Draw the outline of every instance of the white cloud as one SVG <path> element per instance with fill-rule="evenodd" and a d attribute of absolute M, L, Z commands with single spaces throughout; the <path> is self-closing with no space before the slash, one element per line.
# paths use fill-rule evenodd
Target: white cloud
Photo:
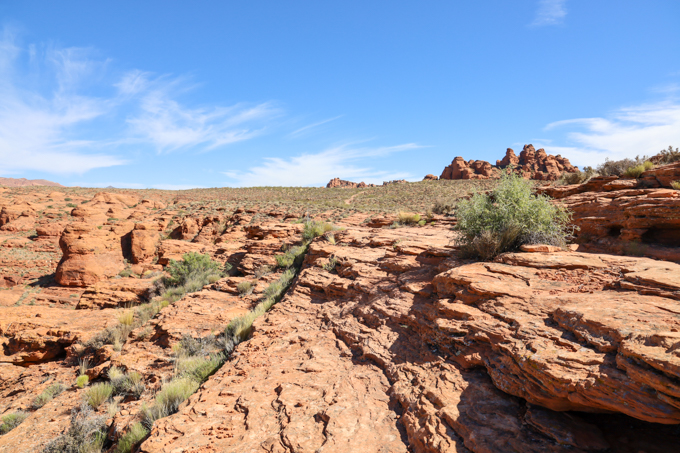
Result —
<path fill-rule="evenodd" d="M 286 159 L 270 157 L 265 159 L 262 165 L 252 167 L 246 172 L 225 172 L 223 173 L 236 182 L 238 186 L 301 186 L 324 185 L 331 179 L 337 177 L 344 179 L 358 181 L 362 180 L 367 183 L 381 183 L 386 180 L 409 178 L 411 175 L 407 173 L 390 173 L 376 170 L 368 167 L 355 165 L 356 161 L 376 157 L 383 157 L 396 152 L 416 149 L 422 147 L 412 143 L 397 146 L 372 148 L 353 147 L 349 145 L 338 146 L 315 154 L 303 154 Z"/>
<path fill-rule="evenodd" d="M 560 153 L 578 166 L 593 165 L 602 162 L 605 158 L 614 159 L 630 158 L 640 155 L 653 155 L 671 145 L 675 147 L 680 146 L 680 104 L 672 101 L 622 108 L 612 113 L 608 118 L 585 118 L 557 121 L 546 126 L 547 131 L 559 131 L 567 128 L 576 129 L 566 133 L 566 138 L 573 146 L 549 147 L 550 154 Z"/>
<path fill-rule="evenodd" d="M 110 107 L 106 100 L 76 94 L 72 88 L 78 79 L 95 70 L 95 66 L 84 57 L 86 51 L 74 49 L 46 50 L 43 62 L 53 76 L 56 87 L 46 96 L 25 86 L 26 75 L 16 69 L 24 52 L 15 42 L 13 36 L 6 31 L 4 38 L 0 43 L 0 158 L 3 174 L 12 174 L 26 170 L 34 170 L 52 173 L 80 173 L 96 168 L 124 164 L 123 159 L 103 153 L 87 151 L 98 148 L 96 143 L 73 133 L 75 129 L 105 114 Z M 28 50 L 29 57 L 36 59 L 36 49 Z"/>
<path fill-rule="evenodd" d="M 533 26 L 545 26 L 561 24 L 567 13 L 565 6 L 566 0 L 539 0 L 538 7 L 534 20 L 531 24 Z"/>
<path fill-rule="evenodd" d="M 200 146 L 206 151 L 255 137 L 265 129 L 267 122 L 281 114 L 281 110 L 271 103 L 263 103 L 256 105 L 239 104 L 228 107 L 218 107 L 190 108 L 183 106 L 173 98 L 183 89 L 181 79 L 168 80 L 164 76 L 151 81 L 147 74 L 136 71 L 126 75 L 117 86 L 122 93 L 139 95 L 139 109 L 126 120 L 131 127 L 133 136 L 151 144 L 161 153 Z"/>
<path fill-rule="evenodd" d="M 271 119 L 282 113 L 272 102 L 249 105 L 186 107 L 176 99 L 191 88 L 182 78 L 158 76 L 139 70 L 128 71 L 114 83 L 110 60 L 92 59 L 93 50 L 80 48 L 59 48 L 49 45 L 19 45 L 14 34 L 6 28 L 0 31 L 0 168 L 3 174 L 15 174 L 25 171 L 40 171 L 59 174 L 81 174 L 93 169 L 125 164 L 125 159 L 115 155 L 117 151 L 134 144 L 136 151 L 142 144 L 159 152 L 178 150 L 207 151 L 256 136 L 266 129 Z"/>
<path fill-rule="evenodd" d="M 300 128 L 290 133 L 289 135 L 293 137 L 301 134 L 311 129 L 316 127 L 330 122 L 336 120 L 340 118 L 345 115 L 338 115 L 338 116 L 310 124 L 306 126 Z"/>

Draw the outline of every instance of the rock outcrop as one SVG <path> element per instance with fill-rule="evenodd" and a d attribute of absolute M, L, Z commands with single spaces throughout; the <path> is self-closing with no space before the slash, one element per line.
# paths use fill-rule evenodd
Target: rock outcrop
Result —
<path fill-rule="evenodd" d="M 540 191 L 556 199 L 573 213 L 573 223 L 579 228 L 576 234 L 581 242 L 598 243 L 608 250 L 628 251 L 630 253 L 639 253 L 680 262 L 680 191 L 671 188 L 671 181 L 680 180 L 680 162 L 658 167 L 643 173 L 639 179 L 610 177 L 594 177 L 584 184 L 542 188 Z M 631 250 L 632 246 L 641 250 Z"/>
<path fill-rule="evenodd" d="M 500 177 L 500 170 L 511 166 L 526 178 L 537 180 L 549 181 L 558 179 L 563 172 L 572 173 L 579 169 L 570 164 L 569 160 L 559 155 L 555 156 L 547 154 L 544 149 L 535 150 L 532 144 L 526 145 L 518 157 L 509 147 L 504 158 L 496 161 L 496 166 L 492 166 L 489 162 L 478 160 L 465 161 L 462 157 L 456 157 L 451 164 L 444 169 L 439 179 L 455 180 L 460 179 L 491 179 Z"/>
<path fill-rule="evenodd" d="M 574 166 L 565 158 L 560 155 L 553 156 L 546 153 L 544 149 L 535 150 L 534 146 L 530 144 L 524 146 L 518 158 L 511 148 L 507 148 L 506 155 L 503 159 L 496 162 L 497 167 L 502 168 L 513 166 L 518 171 L 526 177 L 530 179 L 550 181 L 558 179 L 562 173 L 573 173 L 579 170 Z"/>
<path fill-rule="evenodd" d="M 323 208 L 316 211 L 308 197 L 267 189 L 256 195 L 273 202 L 230 206 L 232 199 L 253 197 L 253 189 L 216 192 L 225 198 L 206 201 L 207 193 L 92 195 L 18 191 L 0 192 L 0 207 L 30 203 L 40 226 L 38 234 L 0 230 L 0 293 L 0 415 L 26 410 L 30 417 L 0 439 L 0 452 L 37 451 L 68 429 L 71 410 L 80 406 L 88 391 L 72 384 L 82 370 L 93 384 L 107 381 L 110 367 L 137 373 L 143 386 L 95 409 L 106 421 L 107 449 L 114 452 L 121 437 L 177 371 L 179 345 L 190 337 L 204 346 L 236 318 L 253 310 L 282 274 L 275 257 L 302 244 L 303 218 L 333 221 L 340 229 L 311 241 L 291 287 L 270 311 L 255 321 L 249 338 L 237 346 L 224 365 L 207 379 L 175 414 L 157 420 L 136 452 L 315 452 L 561 452 L 675 452 L 680 434 L 680 281 L 680 263 L 596 253 L 575 252 L 538 244 L 484 263 L 461 260 L 456 253 L 452 217 L 435 215 L 423 226 L 392 228 L 396 213 L 394 196 L 418 190 L 432 201 L 451 185 L 415 184 L 408 189 L 374 189 L 356 193 L 385 198 L 386 209 L 368 214 L 350 206 L 341 193 L 318 189 Z M 638 179 L 593 179 L 587 185 L 545 189 L 574 208 L 576 222 L 587 228 L 590 216 L 624 218 L 623 233 L 648 238 L 655 227 L 657 240 L 679 230 L 677 192 L 662 186 L 677 176 L 673 167 L 660 167 Z M 180 298 L 139 306 L 155 296 L 164 265 L 195 250 L 232 269 Z M 47 387 L 60 381 L 67 389 L 40 408 L 32 403 Z M 82 216 L 65 216 L 67 204 Z M 291 208 L 280 201 L 283 195 L 292 197 Z M 52 277 L 62 248 L 63 258 Z"/>
<path fill-rule="evenodd" d="M 467 162 L 461 157 L 456 157 L 449 166 L 446 167 L 438 179 L 446 180 L 461 179 L 487 179 L 499 177 L 499 172 L 493 168 L 491 164 L 485 161 L 479 160 L 471 160 Z"/>
<path fill-rule="evenodd" d="M 341 180 L 340 178 L 332 178 L 326 186 L 326 188 L 357 188 L 372 187 L 376 186 L 373 184 L 367 184 L 363 182 L 357 183 L 345 180 Z"/>

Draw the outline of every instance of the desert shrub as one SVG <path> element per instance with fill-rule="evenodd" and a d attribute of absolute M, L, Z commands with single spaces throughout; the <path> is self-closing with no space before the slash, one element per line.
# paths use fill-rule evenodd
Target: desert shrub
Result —
<path fill-rule="evenodd" d="M 223 275 L 223 271 L 219 263 L 212 260 L 209 255 L 203 255 L 195 252 L 191 252 L 183 255 L 183 259 L 180 261 L 171 260 L 166 270 L 170 276 L 165 278 L 164 283 L 167 287 L 191 286 L 192 289 L 200 285 L 201 288 L 207 284 L 210 276 L 219 276 Z M 186 292 L 193 292 L 188 290 Z"/>
<path fill-rule="evenodd" d="M 566 185 L 581 184 L 586 182 L 593 177 L 598 175 L 597 171 L 591 167 L 584 167 L 583 171 L 578 170 L 572 173 L 564 172 L 557 181 L 557 185 Z"/>
<path fill-rule="evenodd" d="M 222 354 L 214 354 L 209 357 L 193 356 L 182 357 L 176 360 L 176 369 L 175 373 L 177 376 L 190 378 L 200 383 L 204 381 L 221 367 L 224 362 L 225 358 Z"/>
<path fill-rule="evenodd" d="M 489 194 L 475 194 L 468 200 L 460 201 L 456 212 L 457 224 L 454 229 L 460 233 L 457 242 L 464 256 L 488 260 L 501 253 L 513 250 L 523 244 L 530 243 L 532 235 L 540 234 L 553 245 L 565 246 L 570 232 L 568 225 L 570 214 L 562 207 L 551 203 L 548 196 L 532 194 L 532 183 L 511 172 L 504 172 L 497 187 Z"/>
<path fill-rule="evenodd" d="M 286 269 L 291 267 L 300 265 L 306 251 L 306 246 L 296 246 L 289 249 L 282 255 L 276 255 L 275 258 L 278 267 Z"/>
<path fill-rule="evenodd" d="M 329 272 L 330 272 L 334 271 L 338 263 L 337 257 L 333 256 L 329 259 L 329 262 L 324 265 L 323 269 Z"/>
<path fill-rule="evenodd" d="M 131 310 L 127 310 L 118 316 L 118 320 L 120 324 L 128 326 L 132 326 L 134 319 L 134 312 Z"/>
<path fill-rule="evenodd" d="M 676 147 L 674 151 L 672 146 L 669 146 L 668 149 L 660 151 L 657 155 L 652 158 L 655 163 L 659 165 L 667 164 L 675 162 L 680 161 L 680 149 Z"/>
<path fill-rule="evenodd" d="M 114 391 L 113 385 L 109 383 L 98 383 L 89 387 L 86 394 L 86 401 L 93 409 L 97 409 L 100 405 L 111 397 Z"/>
<path fill-rule="evenodd" d="M 420 223 L 421 217 L 419 214 L 415 214 L 403 212 L 399 212 L 397 219 L 398 223 L 404 225 L 413 225 L 418 224 L 419 221 Z"/>
<path fill-rule="evenodd" d="M 442 215 L 449 214 L 453 212 L 455 208 L 454 204 L 443 200 L 436 200 L 430 209 L 434 214 L 438 214 Z"/>
<path fill-rule="evenodd" d="M 137 422 L 130 426 L 129 430 L 119 439 L 114 453 L 131 453 L 134 447 L 140 443 L 147 436 L 149 432 L 142 423 Z"/>
<path fill-rule="evenodd" d="M 6 434 L 13 429 L 20 425 L 28 416 L 27 412 L 20 411 L 8 414 L 1 417 L 2 424 L 0 424 L 0 435 Z"/>
<path fill-rule="evenodd" d="M 635 178 L 639 178 L 641 174 L 645 171 L 652 169 L 655 165 L 650 161 L 645 161 L 644 163 L 634 166 L 629 167 L 625 172 L 626 176 Z"/>
<path fill-rule="evenodd" d="M 259 279 L 273 272 L 273 270 L 270 266 L 264 265 L 262 266 L 261 266 L 256 269 L 254 274 L 257 279 Z"/>
<path fill-rule="evenodd" d="M 115 395 L 131 395 L 137 398 L 139 398 L 146 388 L 142 380 L 142 375 L 135 371 L 126 374 L 119 367 L 114 366 L 109 369 L 107 374 L 110 383 L 113 389 L 112 394 Z"/>
<path fill-rule="evenodd" d="M 33 400 L 32 407 L 35 409 L 41 408 L 50 401 L 56 396 L 63 392 L 65 387 L 62 383 L 58 382 L 49 386 L 39 395 Z"/>
<path fill-rule="evenodd" d="M 106 417 L 97 415 L 88 404 L 83 404 L 80 408 L 72 411 L 69 429 L 63 434 L 46 445 L 41 453 L 100 453 L 106 438 L 105 425 Z"/>
<path fill-rule="evenodd" d="M 671 186 L 673 189 L 680 190 L 680 181 L 672 181 L 671 184 Z"/>
<path fill-rule="evenodd" d="M 77 377 L 76 382 L 76 386 L 81 389 L 86 387 L 88 385 L 89 381 L 89 377 L 86 375 L 81 375 Z"/>
<path fill-rule="evenodd" d="M 144 425 L 150 429 L 155 421 L 173 414 L 177 412 L 179 406 L 197 390 L 200 384 L 194 379 L 187 377 L 180 377 L 166 383 L 156 395 L 153 407 L 142 406 L 142 416 Z"/>
<path fill-rule="evenodd" d="M 321 236 L 326 233 L 337 230 L 338 229 L 331 224 L 326 222 L 312 220 L 304 223 L 304 228 L 302 233 L 302 237 L 304 241 L 310 241 L 315 238 Z"/>
<path fill-rule="evenodd" d="M 628 168 L 636 166 L 641 164 L 645 161 L 636 156 L 635 160 L 627 158 L 621 160 L 615 161 L 610 160 L 606 158 L 604 163 L 601 164 L 596 167 L 596 172 L 603 176 L 621 176 L 625 173 Z"/>
<path fill-rule="evenodd" d="M 126 268 L 118 274 L 121 277 L 129 277 L 134 274 L 130 268 Z"/>
<path fill-rule="evenodd" d="M 241 281 L 237 286 L 237 290 L 239 294 L 243 296 L 248 295 L 252 293 L 254 289 L 255 284 L 254 286 L 253 282 L 247 281 Z"/>

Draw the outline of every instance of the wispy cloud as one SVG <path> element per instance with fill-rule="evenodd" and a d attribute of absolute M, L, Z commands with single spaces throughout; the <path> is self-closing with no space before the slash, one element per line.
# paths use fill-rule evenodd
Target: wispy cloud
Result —
<path fill-rule="evenodd" d="M 139 97 L 139 109 L 126 120 L 131 127 L 132 135 L 153 145 L 159 153 L 201 146 L 205 152 L 222 146 L 252 138 L 263 132 L 268 121 L 280 115 L 282 111 L 271 102 L 254 105 L 240 104 L 228 107 L 211 107 L 191 108 L 181 105 L 174 97 L 183 90 L 182 80 L 163 77 L 152 79 L 146 74 L 134 71 L 125 76 L 118 86 L 122 94 Z"/>
<path fill-rule="evenodd" d="M 385 180 L 408 178 L 412 176 L 407 173 L 390 173 L 382 171 L 363 165 L 359 165 L 360 161 L 378 157 L 384 157 L 393 153 L 421 148 L 422 146 L 412 143 L 388 147 L 357 147 L 350 145 L 344 145 L 328 149 L 318 153 L 303 154 L 286 159 L 273 157 L 265 158 L 262 164 L 252 167 L 245 172 L 223 172 L 239 186 L 301 186 L 324 185 L 331 179 L 336 177 L 357 181 L 362 180 L 368 183 L 380 183 Z"/>
<path fill-rule="evenodd" d="M 566 135 L 567 146 L 550 147 L 550 153 L 560 152 L 571 159 L 576 165 L 592 165 L 602 162 L 605 158 L 616 159 L 655 154 L 670 145 L 675 147 L 680 146 L 680 103 L 670 100 L 663 102 L 622 108 L 614 112 L 606 118 L 580 118 L 553 122 L 546 127 L 547 131 L 560 131 L 571 129 Z"/>
<path fill-rule="evenodd" d="M 293 137 L 298 136 L 307 131 L 318 126 L 331 122 L 340 118 L 344 116 L 345 115 L 338 115 L 338 116 L 313 123 L 306 126 L 300 128 L 290 133 L 289 136 Z"/>
<path fill-rule="evenodd" d="M 52 76 L 53 90 L 46 96 L 26 85 L 27 75 L 19 70 L 19 60 L 28 53 L 31 59 L 37 59 L 35 47 L 28 52 L 16 45 L 14 36 L 6 30 L 0 45 L 0 158 L 3 174 L 11 174 L 27 170 L 34 170 L 52 173 L 80 173 L 96 168 L 124 164 L 124 159 L 101 152 L 101 146 L 77 132 L 79 128 L 105 114 L 111 106 L 107 100 L 90 96 L 79 95 L 74 89 L 80 79 L 97 70 L 98 66 L 87 59 L 87 51 L 82 49 L 51 49 L 41 52 L 43 69 Z"/>
<path fill-rule="evenodd" d="M 538 6 L 534 20 L 530 25 L 538 27 L 543 26 L 557 25 L 562 23 L 567 13 L 565 6 L 566 0 L 538 0 Z"/>
<path fill-rule="evenodd" d="M 15 34 L 5 29 L 0 31 L 0 167 L 3 174 L 15 174 L 25 171 L 40 171 L 59 174 L 81 174 L 93 169 L 130 163 L 119 155 L 133 145 L 135 151 L 146 148 L 161 153 L 178 150 L 205 152 L 254 137 L 266 130 L 272 120 L 283 112 L 271 102 L 255 104 L 240 103 L 232 106 L 187 106 L 178 101 L 182 95 L 194 88 L 186 78 L 154 75 L 140 70 L 132 70 L 115 77 L 110 59 L 93 58 L 94 50 L 79 48 L 60 48 L 45 44 L 21 46 Z"/>

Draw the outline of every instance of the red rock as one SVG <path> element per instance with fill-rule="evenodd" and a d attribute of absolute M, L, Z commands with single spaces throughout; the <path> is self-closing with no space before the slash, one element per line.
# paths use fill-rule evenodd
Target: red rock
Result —
<path fill-rule="evenodd" d="M 530 252 L 537 253 L 535 252 L 548 253 L 552 253 L 559 252 L 563 250 L 561 247 L 549 245 L 541 244 L 525 244 L 520 247 L 522 251 L 526 252 Z"/>
<path fill-rule="evenodd" d="M 160 234 L 157 230 L 151 229 L 147 229 L 148 225 L 140 224 L 136 224 L 134 229 L 131 233 L 130 241 L 131 243 L 131 260 L 134 264 L 145 263 L 150 263 L 153 259 L 155 257 L 157 248 L 160 242 Z"/>
<path fill-rule="evenodd" d="M 124 269 L 124 258 L 121 246 L 121 238 L 122 234 L 97 228 L 85 223 L 73 223 L 66 227 L 60 239 L 59 243 L 63 256 L 57 268 L 55 279 L 62 286 L 86 286 L 91 285 L 103 279 L 114 276 Z"/>
<path fill-rule="evenodd" d="M 431 174 L 427 174 L 423 179 L 424 180 L 431 180 L 435 181 L 439 179 L 437 176 Z"/>

